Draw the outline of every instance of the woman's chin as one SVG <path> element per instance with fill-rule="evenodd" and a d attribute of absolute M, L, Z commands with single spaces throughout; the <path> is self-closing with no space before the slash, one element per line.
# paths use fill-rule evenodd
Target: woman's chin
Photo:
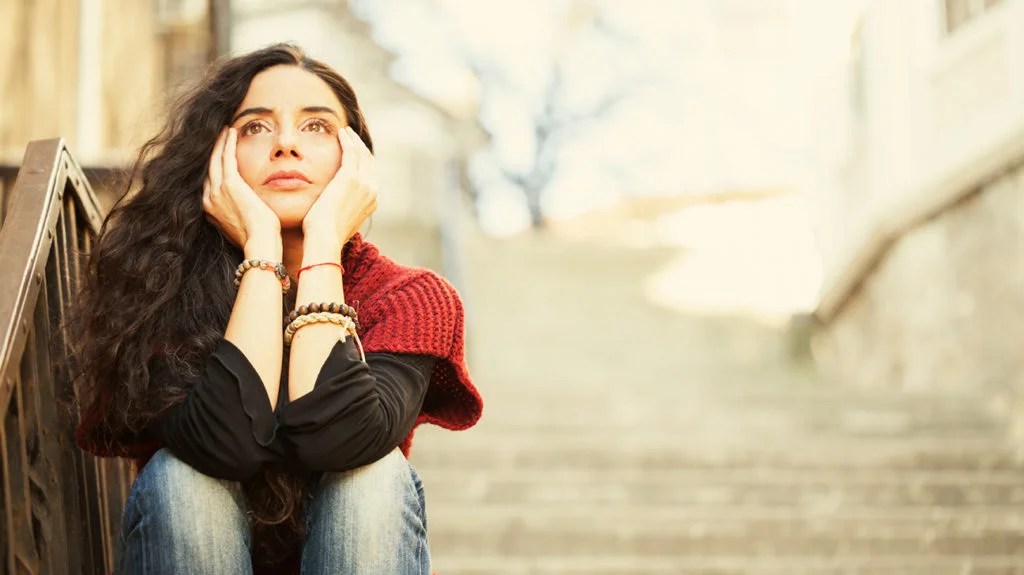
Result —
<path fill-rule="evenodd" d="M 264 198 L 264 200 L 278 217 L 280 221 L 282 229 L 288 229 L 301 228 L 303 220 L 305 216 L 314 202 L 315 198 L 296 196 L 291 197 L 282 197 Z"/>
<path fill-rule="evenodd" d="M 282 230 L 292 230 L 301 229 L 303 220 L 302 216 L 287 217 L 283 217 L 279 215 Z"/>

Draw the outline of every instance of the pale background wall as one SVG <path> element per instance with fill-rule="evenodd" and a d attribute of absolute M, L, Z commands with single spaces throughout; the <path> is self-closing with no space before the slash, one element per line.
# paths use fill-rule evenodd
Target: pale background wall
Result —
<path fill-rule="evenodd" d="M 1024 59 L 1024 3 L 1017 0 L 1003 0 L 948 35 L 944 32 L 944 2 L 933 0 L 906 0 L 898 2 L 875 1 L 867 3 L 851 44 L 852 59 L 849 82 L 850 106 L 846 113 L 848 140 L 836 159 L 841 185 L 838 196 L 822 214 L 827 292 L 880 228 L 892 227 L 911 215 L 942 204 L 968 187 L 975 186 L 1021 154 L 1020 144 L 1024 139 Z M 975 0 L 952 0 L 965 5 Z"/>
<path fill-rule="evenodd" d="M 122 165 L 134 151 L 160 124 L 167 97 L 184 81 L 204 68 L 210 56 L 210 40 L 207 4 L 203 0 L 147 2 L 128 0 L 42 0 L 28 3 L 22 0 L 0 0 L 0 80 L 4 89 L 0 110 L 0 163 L 17 164 L 29 140 L 60 136 L 67 139 L 73 152 L 84 165 Z"/>
<path fill-rule="evenodd" d="M 847 383 L 908 389 L 949 389 L 992 386 L 1012 396 L 1024 391 L 1024 370 L 1019 347 L 1024 336 L 1024 82 L 1024 1 L 1004 0 L 1000 2 L 908 0 L 904 2 L 872 2 L 866 7 L 852 49 L 861 52 L 851 73 L 850 139 L 840 188 L 827 221 L 837 248 L 826 262 L 826 282 L 817 316 L 823 323 L 813 341 L 816 358 L 828 375 Z M 978 14 L 947 34 L 944 9 L 954 4 L 974 5 Z"/>

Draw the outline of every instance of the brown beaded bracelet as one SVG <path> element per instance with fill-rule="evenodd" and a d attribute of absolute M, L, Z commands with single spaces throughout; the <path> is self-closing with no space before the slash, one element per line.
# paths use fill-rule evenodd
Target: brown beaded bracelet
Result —
<path fill-rule="evenodd" d="M 282 292 L 288 292 L 291 285 L 290 279 L 282 262 L 274 262 L 262 259 L 253 258 L 244 261 L 236 268 L 234 284 L 236 288 L 240 287 L 241 279 L 244 274 L 252 269 L 261 269 L 275 272 L 276 276 L 282 284 Z"/>
<path fill-rule="evenodd" d="M 340 341 L 345 342 L 349 334 L 353 337 L 359 350 L 361 361 L 366 362 L 365 351 L 358 333 L 356 322 L 350 317 L 344 314 L 327 312 L 316 312 L 299 317 L 288 325 L 283 336 L 284 345 L 290 347 L 296 334 L 302 327 L 315 323 L 331 323 L 343 327 L 344 331 L 340 337 Z"/>
<path fill-rule="evenodd" d="M 352 307 L 344 303 L 332 302 L 330 303 L 314 303 L 301 306 L 289 313 L 287 319 L 287 323 L 294 322 L 298 317 L 314 313 L 326 312 L 331 313 L 338 313 L 346 316 L 350 318 L 354 321 L 357 328 L 359 327 L 358 316 L 357 311 Z"/>
<path fill-rule="evenodd" d="M 316 312 L 301 316 L 289 323 L 284 332 L 284 344 L 289 347 L 295 334 L 303 327 L 315 323 L 333 323 L 341 326 L 346 329 L 340 340 L 345 341 L 345 334 L 357 335 L 357 328 L 354 321 L 349 317 L 340 313 L 320 312 Z"/>

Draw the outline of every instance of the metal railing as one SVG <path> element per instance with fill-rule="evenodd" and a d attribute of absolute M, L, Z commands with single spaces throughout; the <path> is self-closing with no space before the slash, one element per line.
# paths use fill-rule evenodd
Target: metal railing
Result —
<path fill-rule="evenodd" d="M 9 171 L 0 171 L 0 287 L 0 506 L 0 571 L 15 574 L 108 573 L 112 570 L 114 537 L 133 474 L 128 461 L 95 458 L 78 450 L 74 443 L 73 422 L 65 406 L 70 405 L 73 392 L 64 372 L 54 369 L 55 355 L 64 349 L 61 317 L 78 290 L 80 270 L 102 223 L 101 210 L 91 186 L 61 138 L 30 143 L 12 186 Z"/>

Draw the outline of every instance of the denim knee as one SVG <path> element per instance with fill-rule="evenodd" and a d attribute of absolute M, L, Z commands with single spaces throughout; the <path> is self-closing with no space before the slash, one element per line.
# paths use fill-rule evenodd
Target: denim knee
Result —
<path fill-rule="evenodd" d="M 430 560 L 427 545 L 425 505 L 422 484 L 412 467 L 398 448 L 374 463 L 349 471 L 337 473 L 324 473 L 314 490 L 307 517 L 310 529 L 303 560 L 303 572 L 388 573 L 429 573 Z"/>
<path fill-rule="evenodd" d="M 315 491 L 317 498 L 328 498 L 345 508 L 349 513 L 368 512 L 377 507 L 394 507 L 395 500 L 415 494 L 415 502 L 418 506 L 422 493 L 422 486 L 417 475 L 401 451 L 396 449 L 374 463 L 345 472 L 327 472 L 323 474 Z"/>
<path fill-rule="evenodd" d="M 124 510 L 118 543 L 120 572 L 133 573 L 142 571 L 163 573 L 178 572 L 186 568 L 191 572 L 217 572 L 230 573 L 251 571 L 249 556 L 251 533 L 249 520 L 240 484 L 204 475 L 176 457 L 166 449 L 161 449 L 151 459 L 136 478 Z"/>

